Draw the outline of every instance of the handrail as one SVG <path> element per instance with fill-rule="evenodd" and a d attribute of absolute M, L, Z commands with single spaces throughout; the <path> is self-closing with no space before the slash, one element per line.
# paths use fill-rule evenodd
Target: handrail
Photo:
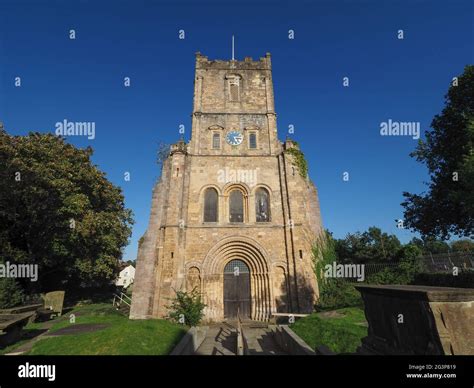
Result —
<path fill-rule="evenodd" d="M 119 303 L 116 305 L 118 305 L 123 302 L 124 303 L 129 307 L 131 307 L 131 299 L 129 296 L 122 292 L 120 292 L 120 295 L 116 294 L 114 294 L 113 305 L 114 307 L 116 303 L 116 299 L 119 299 Z"/>
<path fill-rule="evenodd" d="M 237 313 L 237 350 L 236 354 L 239 355 L 244 355 L 244 341 L 243 336 L 242 323 L 240 315 L 240 310 L 238 306 Z"/>

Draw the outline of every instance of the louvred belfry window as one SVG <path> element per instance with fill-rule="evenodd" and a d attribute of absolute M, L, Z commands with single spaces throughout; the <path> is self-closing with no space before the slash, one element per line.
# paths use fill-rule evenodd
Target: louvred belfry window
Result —
<path fill-rule="evenodd" d="M 241 88 L 240 76 L 236 75 L 232 75 L 227 77 L 228 87 L 229 101 L 233 102 L 237 102 L 240 101 L 240 86 Z"/>

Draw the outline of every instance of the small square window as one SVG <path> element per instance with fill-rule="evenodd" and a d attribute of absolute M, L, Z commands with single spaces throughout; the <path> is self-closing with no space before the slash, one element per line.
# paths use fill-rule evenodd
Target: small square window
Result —
<path fill-rule="evenodd" d="M 220 149 L 220 134 L 218 133 L 214 133 L 212 137 L 212 148 L 215 149 Z"/>
<path fill-rule="evenodd" d="M 249 148 L 252 149 L 256 149 L 257 147 L 257 142 L 256 133 L 250 133 L 249 136 Z"/>

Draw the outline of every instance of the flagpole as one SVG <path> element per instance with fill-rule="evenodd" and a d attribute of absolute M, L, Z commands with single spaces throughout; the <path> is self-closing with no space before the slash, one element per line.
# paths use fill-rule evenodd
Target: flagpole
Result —
<path fill-rule="evenodd" d="M 234 35 L 232 35 L 232 60 L 235 60 L 234 53 Z"/>

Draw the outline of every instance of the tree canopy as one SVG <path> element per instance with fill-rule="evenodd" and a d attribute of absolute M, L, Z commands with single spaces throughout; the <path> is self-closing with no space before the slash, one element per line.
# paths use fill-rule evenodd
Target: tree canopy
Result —
<path fill-rule="evenodd" d="M 418 161 L 426 165 L 430 175 L 430 182 L 427 193 L 418 194 L 404 193 L 405 200 L 402 204 L 405 209 L 405 220 L 408 227 L 419 232 L 424 236 L 436 236 L 446 239 L 453 235 L 470 237 L 474 236 L 474 80 L 474 65 L 468 65 L 465 69 L 463 74 L 453 81 L 446 96 L 445 107 L 441 114 L 435 116 L 431 125 L 431 130 L 426 131 L 426 141 L 420 140 L 416 149 L 411 155 Z"/>
<path fill-rule="evenodd" d="M 100 286 L 109 282 L 115 278 L 124 247 L 127 243 L 131 233 L 132 212 L 125 208 L 123 195 L 120 189 L 107 180 L 106 175 L 91 163 L 92 148 L 78 149 L 61 138 L 50 134 L 31 133 L 26 136 L 11 136 L 2 130 L 0 136 L 0 258 L 3 262 L 38 264 L 39 282 L 23 281 L 22 285 L 35 292 L 67 288 L 81 285 Z"/>
<path fill-rule="evenodd" d="M 336 240 L 335 245 L 336 252 L 341 261 L 346 261 L 357 263 L 379 262 L 395 260 L 401 247 L 401 243 L 395 235 L 390 235 L 380 230 L 382 229 L 375 227 L 370 227 L 367 231 L 348 234 L 343 240 Z"/>

